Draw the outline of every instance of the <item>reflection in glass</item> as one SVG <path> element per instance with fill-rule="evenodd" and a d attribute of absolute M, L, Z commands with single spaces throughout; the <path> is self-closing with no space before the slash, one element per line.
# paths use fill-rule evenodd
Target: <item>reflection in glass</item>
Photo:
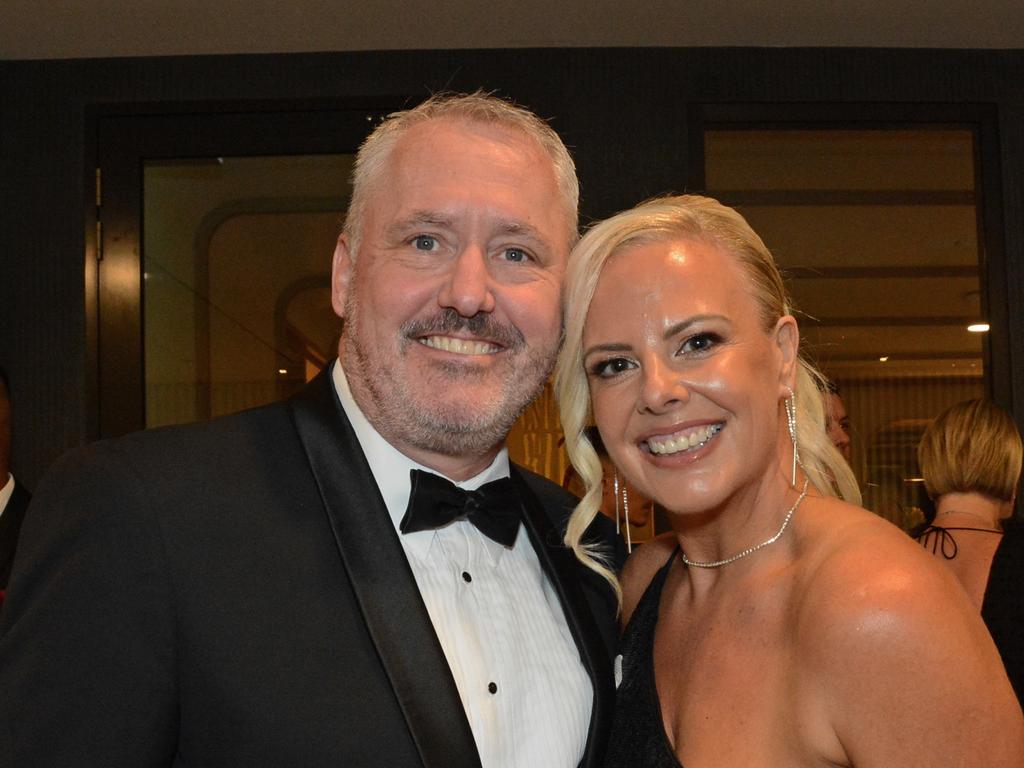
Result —
<path fill-rule="evenodd" d="M 705 132 L 705 176 L 708 193 L 739 209 L 772 251 L 789 280 L 806 351 L 838 386 L 851 422 L 851 463 L 864 491 L 865 505 L 905 528 L 919 521 L 916 446 L 925 423 L 950 403 L 984 394 L 984 334 L 967 332 L 967 326 L 985 319 L 979 274 L 980 255 L 973 132 L 966 129 L 847 130 L 727 129 Z"/>
<path fill-rule="evenodd" d="M 148 427 L 214 417 L 290 395 L 334 355 L 340 323 L 330 306 L 330 259 L 347 202 L 352 156 L 254 157 L 147 163 L 144 174 L 144 306 L 146 421 Z"/>

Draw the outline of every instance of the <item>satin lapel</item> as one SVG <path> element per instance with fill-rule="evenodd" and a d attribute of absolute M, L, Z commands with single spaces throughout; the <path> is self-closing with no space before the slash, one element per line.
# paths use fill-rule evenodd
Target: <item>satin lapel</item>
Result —
<path fill-rule="evenodd" d="M 603 755 L 596 747 L 610 732 L 614 694 L 613 674 L 607 651 L 590 607 L 580 585 L 579 574 L 581 568 L 572 552 L 562 544 L 562 531 L 557 530 L 521 473 L 514 465 L 510 472 L 520 489 L 524 512 L 524 523 L 541 565 L 558 594 L 568 626 L 577 646 L 582 661 L 591 679 L 594 692 L 594 702 L 586 748 L 581 766 L 589 767 L 599 765 Z"/>
<path fill-rule="evenodd" d="M 366 622 L 424 765 L 428 768 L 453 766 L 480 767 L 478 752 L 450 670 L 394 528 L 361 449 L 333 389 L 328 368 L 291 401 L 294 422 L 316 480 L 342 560 Z"/>
<path fill-rule="evenodd" d="M 14 487 L 5 509 L 0 510 L 0 566 L 0 590 L 4 587 L 9 576 L 13 563 L 18 536 L 22 521 L 31 496 L 16 480 Z"/>

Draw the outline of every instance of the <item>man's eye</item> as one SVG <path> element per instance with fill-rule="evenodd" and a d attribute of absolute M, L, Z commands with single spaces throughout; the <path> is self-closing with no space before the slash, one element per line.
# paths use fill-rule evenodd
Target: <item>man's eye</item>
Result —
<path fill-rule="evenodd" d="M 514 247 L 504 248 L 503 255 L 506 261 L 520 263 L 529 261 L 530 258 L 526 251 L 521 248 Z"/>
<path fill-rule="evenodd" d="M 428 251 L 436 250 L 437 242 L 433 236 L 420 235 L 413 240 L 413 245 L 417 250 Z"/>

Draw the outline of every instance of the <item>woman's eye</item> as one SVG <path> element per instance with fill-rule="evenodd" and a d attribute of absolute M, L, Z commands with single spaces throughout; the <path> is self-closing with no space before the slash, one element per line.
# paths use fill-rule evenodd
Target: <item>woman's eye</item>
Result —
<path fill-rule="evenodd" d="M 607 360 L 603 360 L 595 364 L 592 368 L 592 374 L 598 377 L 605 378 L 611 378 L 634 367 L 633 362 L 625 358 L 614 358 Z"/>
<path fill-rule="evenodd" d="M 414 238 L 413 243 L 414 247 L 418 250 L 425 251 L 431 251 L 436 250 L 437 244 L 437 240 L 433 236 L 421 235 Z"/>
<path fill-rule="evenodd" d="M 690 337 L 684 341 L 681 347 L 681 351 L 687 353 L 699 353 L 707 351 L 716 345 L 721 339 L 717 334 L 709 333 L 701 333 Z"/>

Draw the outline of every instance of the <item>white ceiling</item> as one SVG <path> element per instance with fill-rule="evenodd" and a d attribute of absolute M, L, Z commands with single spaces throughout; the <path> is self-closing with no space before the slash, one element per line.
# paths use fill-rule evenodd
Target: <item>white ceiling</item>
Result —
<path fill-rule="evenodd" d="M 497 2 L 482 0 L 237 0 L 0 0 L 0 59 L 32 59 L 367 50 L 554 47 L 886 47 L 913 48 L 1024 48 L 1024 0 L 717 0 L 505 0 Z"/>

